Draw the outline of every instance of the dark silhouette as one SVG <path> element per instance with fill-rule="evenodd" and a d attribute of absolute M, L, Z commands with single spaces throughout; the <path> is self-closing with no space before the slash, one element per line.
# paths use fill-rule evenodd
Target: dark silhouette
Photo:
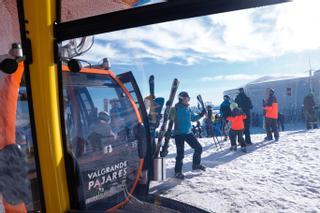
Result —
<path fill-rule="evenodd" d="M 220 108 L 220 114 L 222 118 L 222 132 L 225 137 L 225 140 L 227 140 L 229 128 L 227 117 L 231 116 L 230 101 L 230 97 L 228 95 L 224 95 L 224 101 L 221 103 Z"/>
<path fill-rule="evenodd" d="M 250 131 L 251 115 L 250 111 L 253 107 L 250 99 L 245 93 L 243 88 L 239 88 L 239 93 L 236 98 L 235 101 L 242 110 L 246 115 L 246 119 L 244 121 L 244 127 L 245 143 L 248 144 L 252 144 L 250 135 Z"/>
<path fill-rule="evenodd" d="M 318 128 L 317 122 L 316 111 L 315 113 L 316 105 L 314 100 L 314 96 L 312 92 L 310 92 L 304 99 L 304 115 L 306 124 L 306 128 L 309 129 L 314 128 Z"/>
<path fill-rule="evenodd" d="M 279 112 L 278 115 L 278 120 L 277 120 L 279 132 L 280 130 L 283 131 L 284 131 L 284 121 L 285 117 L 284 119 L 284 114 L 283 114 Z"/>

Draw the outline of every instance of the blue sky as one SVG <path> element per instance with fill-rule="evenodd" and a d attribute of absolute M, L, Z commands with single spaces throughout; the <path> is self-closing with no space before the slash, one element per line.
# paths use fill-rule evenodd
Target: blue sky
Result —
<path fill-rule="evenodd" d="M 312 69 L 320 69 L 320 30 L 318 26 L 320 2 L 319 0 L 298 0 L 293 2 L 274 6 L 270 6 L 195 18 L 170 22 L 136 28 L 95 36 L 95 44 L 92 49 L 81 58 L 94 62 L 99 62 L 104 56 L 110 59 L 113 72 L 120 73 L 131 70 L 134 74 L 144 96 L 148 94 L 148 76 L 154 73 L 156 81 L 156 96 L 168 97 L 169 89 L 173 78 L 178 78 L 180 82 L 179 91 L 185 90 L 189 92 L 192 98 L 192 104 L 196 103 L 196 94 L 202 94 L 205 101 L 209 101 L 216 105 L 222 101 L 222 91 L 241 86 L 260 77 L 267 75 L 279 76 L 286 75 L 298 76 L 307 74 L 310 59 Z"/>

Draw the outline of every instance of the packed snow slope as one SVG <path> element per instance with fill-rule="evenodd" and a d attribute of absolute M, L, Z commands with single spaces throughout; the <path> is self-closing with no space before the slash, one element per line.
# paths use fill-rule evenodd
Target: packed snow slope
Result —
<path fill-rule="evenodd" d="M 167 169 L 167 179 L 162 182 L 152 182 L 151 193 L 160 194 L 163 196 L 184 202 L 211 212 L 264 212 L 268 213 L 273 212 L 320 212 L 320 130 L 297 130 L 293 131 L 280 132 L 280 142 L 270 141 L 267 142 L 263 141 L 265 134 L 256 134 L 252 135 L 253 145 L 247 147 L 248 151 L 246 154 L 240 151 L 233 152 L 229 151 L 229 141 L 223 142 L 221 150 L 217 150 L 212 139 L 206 138 L 199 140 L 203 147 L 202 162 L 207 168 L 206 172 L 191 171 L 193 150 L 187 145 L 185 145 L 185 154 L 183 171 L 186 176 L 185 180 L 181 181 L 173 178 L 176 152 L 174 142 L 171 143 L 166 161 Z"/>

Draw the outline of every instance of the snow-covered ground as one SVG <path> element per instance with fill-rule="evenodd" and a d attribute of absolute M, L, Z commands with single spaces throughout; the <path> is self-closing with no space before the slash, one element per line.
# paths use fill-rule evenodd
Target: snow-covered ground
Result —
<path fill-rule="evenodd" d="M 171 143 L 166 161 L 168 179 L 162 182 L 152 182 L 151 193 L 161 194 L 163 196 L 184 202 L 211 212 L 320 212 L 320 130 L 293 130 L 280 133 L 280 142 L 263 142 L 265 134 L 259 133 L 252 135 L 252 140 L 254 144 L 248 147 L 248 153 L 245 154 L 240 151 L 234 152 L 229 152 L 229 142 L 223 142 L 222 149 L 218 151 L 213 143 L 213 139 L 200 139 L 203 149 L 202 162 L 207 168 L 207 172 L 196 172 L 191 170 L 193 150 L 187 145 L 185 147 L 185 154 L 183 171 L 186 176 L 185 180 L 181 181 L 173 178 L 176 152 L 174 143 Z"/>

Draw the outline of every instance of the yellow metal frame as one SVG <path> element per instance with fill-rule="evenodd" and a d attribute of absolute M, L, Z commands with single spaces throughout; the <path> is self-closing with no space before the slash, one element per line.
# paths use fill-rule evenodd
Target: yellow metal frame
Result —
<path fill-rule="evenodd" d="M 32 92 L 34 113 L 36 132 L 40 163 L 46 212 L 64 212 L 70 208 L 65 166 L 63 155 L 63 149 L 60 122 L 58 88 L 58 83 L 57 68 L 54 62 L 54 46 L 53 28 L 56 12 L 56 0 L 26 0 L 24 6 L 26 25 L 27 37 L 31 40 L 32 56 L 33 61 L 30 67 L 30 80 Z"/>

